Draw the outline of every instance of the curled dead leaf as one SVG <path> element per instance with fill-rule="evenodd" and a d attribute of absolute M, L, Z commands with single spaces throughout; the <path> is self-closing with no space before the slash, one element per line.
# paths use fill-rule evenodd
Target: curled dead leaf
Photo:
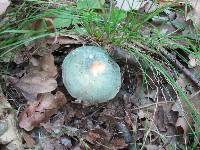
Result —
<path fill-rule="evenodd" d="M 108 144 L 108 142 L 111 138 L 111 133 L 110 135 L 109 131 L 98 128 L 91 130 L 87 132 L 84 136 L 85 139 L 91 143 L 95 144 L 96 143 L 100 143 L 106 145 Z"/>
<path fill-rule="evenodd" d="M 65 97 L 63 93 L 59 91 L 54 95 L 50 93 L 41 94 L 36 101 L 31 102 L 28 107 L 26 107 L 24 111 L 20 114 L 19 119 L 19 126 L 27 131 L 29 131 L 36 127 L 40 125 L 40 123 L 47 121 L 52 115 L 56 113 L 58 109 L 62 107 L 67 102 Z"/>

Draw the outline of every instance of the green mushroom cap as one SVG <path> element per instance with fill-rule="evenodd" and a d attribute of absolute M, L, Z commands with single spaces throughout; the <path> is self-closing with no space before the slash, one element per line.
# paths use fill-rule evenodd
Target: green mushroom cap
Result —
<path fill-rule="evenodd" d="M 96 103 L 105 102 L 115 97 L 119 90 L 121 86 L 121 77 L 120 68 L 116 62 L 111 58 L 105 50 L 99 47 L 91 46 L 84 46 L 78 48 L 71 52 L 66 56 L 62 65 L 62 71 L 63 81 L 66 88 L 71 96 L 78 99 L 92 103 Z"/>

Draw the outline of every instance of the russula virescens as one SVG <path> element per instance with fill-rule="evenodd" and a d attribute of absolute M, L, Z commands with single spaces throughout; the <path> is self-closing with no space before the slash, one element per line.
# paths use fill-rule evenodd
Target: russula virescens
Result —
<path fill-rule="evenodd" d="M 71 96 L 78 99 L 92 103 L 96 103 L 105 102 L 115 97 L 119 90 L 121 86 L 121 77 L 120 68 L 116 62 L 111 58 L 105 50 L 99 47 L 91 46 L 83 46 L 76 49 L 71 52 L 66 56 L 62 65 L 62 73 L 64 85 L 68 91 Z"/>

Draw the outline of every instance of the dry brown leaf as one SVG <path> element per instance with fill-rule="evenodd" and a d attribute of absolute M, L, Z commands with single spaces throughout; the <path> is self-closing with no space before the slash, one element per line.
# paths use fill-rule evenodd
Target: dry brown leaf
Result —
<path fill-rule="evenodd" d="M 33 140 L 32 136 L 27 133 L 23 132 L 22 136 L 25 142 L 26 142 L 26 146 L 29 148 L 33 148 L 36 143 L 34 139 Z"/>
<path fill-rule="evenodd" d="M 181 87 L 184 92 L 185 90 L 185 93 L 192 105 L 192 109 L 194 109 L 194 111 L 200 111 L 199 94 L 199 89 L 195 86 L 194 85 L 187 77 L 182 74 L 181 74 L 176 82 L 177 82 L 177 84 Z M 185 113 L 187 113 L 189 114 L 191 111 L 187 103 L 188 102 L 182 101 L 178 98 L 178 99 L 174 105 L 173 104 L 172 111 L 178 112 L 179 114 L 179 116 L 185 116 Z M 192 116 L 188 115 L 187 117 L 188 120 L 189 118 L 189 121 Z"/>
<path fill-rule="evenodd" d="M 91 143 L 95 144 L 100 143 L 106 145 L 107 145 L 111 138 L 111 133 L 110 135 L 109 131 L 98 128 L 91 130 L 86 133 L 85 132 L 84 139 L 85 139 Z"/>
<path fill-rule="evenodd" d="M 114 150 L 119 149 L 126 149 L 128 145 L 129 144 L 126 144 L 124 139 L 119 137 L 116 137 L 112 138 L 112 139 L 109 144 L 109 147 L 112 149 L 116 149 Z"/>
<path fill-rule="evenodd" d="M 19 64 L 24 62 L 28 60 L 34 55 L 36 55 L 43 56 L 53 52 L 54 51 L 58 49 L 59 49 L 60 45 L 59 44 L 51 43 L 48 42 L 48 38 L 44 38 L 39 40 L 34 40 L 34 42 L 30 43 L 31 44 L 24 46 L 26 47 L 22 47 L 22 51 L 21 49 L 20 53 L 17 53 L 14 59 L 14 62 L 17 64 Z"/>
<path fill-rule="evenodd" d="M 166 132 L 166 127 L 165 120 L 166 114 L 164 113 L 166 113 L 163 108 L 163 106 L 158 106 L 158 107 L 155 114 L 155 123 L 157 126 L 159 130 L 159 131 L 164 132 Z"/>
<path fill-rule="evenodd" d="M 50 53 L 48 54 L 47 54 L 43 56 L 38 59 L 34 58 L 34 57 L 30 59 L 30 62 L 32 66 L 31 65 L 29 70 L 33 73 L 34 71 L 35 73 L 43 71 L 48 75 L 48 77 L 54 78 L 56 77 L 58 72 L 57 69 L 57 68 L 54 63 L 54 56 Z"/>
<path fill-rule="evenodd" d="M 50 77 L 54 77 L 56 76 L 58 72 L 57 73 L 57 68 L 54 63 L 54 56 L 51 54 L 46 54 L 48 55 L 44 55 L 41 59 L 40 57 L 40 61 L 41 69 L 46 72 L 47 72 L 48 76 Z"/>
<path fill-rule="evenodd" d="M 57 82 L 55 79 L 55 78 L 57 75 L 57 68 L 54 63 L 54 58 L 52 54 L 47 54 L 38 59 L 34 58 L 30 59 L 30 64 L 28 73 L 19 80 L 15 85 L 15 86 L 19 88 L 24 96 L 27 100 L 36 100 L 38 94 L 51 92 L 57 88 Z"/>
<path fill-rule="evenodd" d="M 47 132 L 51 133 L 53 132 L 57 134 L 61 132 L 62 132 L 63 127 L 65 120 L 64 115 L 60 113 L 58 114 L 55 116 L 54 115 L 53 121 L 39 124 L 42 126 L 46 129 Z"/>
<path fill-rule="evenodd" d="M 0 145 L 5 145 L 6 149 L 9 150 L 22 150 L 22 142 L 20 134 L 18 132 L 16 125 L 16 118 L 13 110 L 11 112 L 12 108 L 2 93 L 1 88 L 0 89 L 0 116 L 1 120 L 0 132 Z"/>
<path fill-rule="evenodd" d="M 53 95 L 49 93 L 41 94 L 37 101 L 34 101 L 30 103 L 28 107 L 26 107 L 24 111 L 20 114 L 19 119 L 19 126 L 27 131 L 29 131 L 36 127 L 40 125 L 40 123 L 47 121 L 52 115 L 56 113 L 58 109 L 62 107 L 66 103 L 66 99 L 63 93 L 58 91 L 55 95 Z"/>
<path fill-rule="evenodd" d="M 7 8 L 10 4 L 10 1 L 8 0 L 1 0 L 0 3 L 0 15 L 4 14 L 7 9 Z"/>
<path fill-rule="evenodd" d="M 49 78 L 47 73 L 43 72 L 37 72 L 39 73 L 28 74 L 20 79 L 15 85 L 17 87 L 22 91 L 22 93 L 27 100 L 35 100 L 38 94 L 41 93 L 45 93 L 50 92 L 56 89 L 57 87 L 57 81 L 53 78 Z"/>

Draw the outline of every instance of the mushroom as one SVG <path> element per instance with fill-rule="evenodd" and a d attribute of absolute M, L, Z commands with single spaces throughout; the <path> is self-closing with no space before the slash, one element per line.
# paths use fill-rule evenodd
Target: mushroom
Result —
<path fill-rule="evenodd" d="M 62 74 L 64 86 L 65 86 L 71 96 L 80 100 L 85 101 L 91 103 L 98 103 L 105 102 L 109 100 L 114 98 L 119 91 L 121 84 L 121 77 L 120 68 L 116 62 L 108 55 L 107 51 L 100 47 L 90 46 L 83 46 L 74 50 L 67 55 L 64 60 L 62 66 Z"/>

